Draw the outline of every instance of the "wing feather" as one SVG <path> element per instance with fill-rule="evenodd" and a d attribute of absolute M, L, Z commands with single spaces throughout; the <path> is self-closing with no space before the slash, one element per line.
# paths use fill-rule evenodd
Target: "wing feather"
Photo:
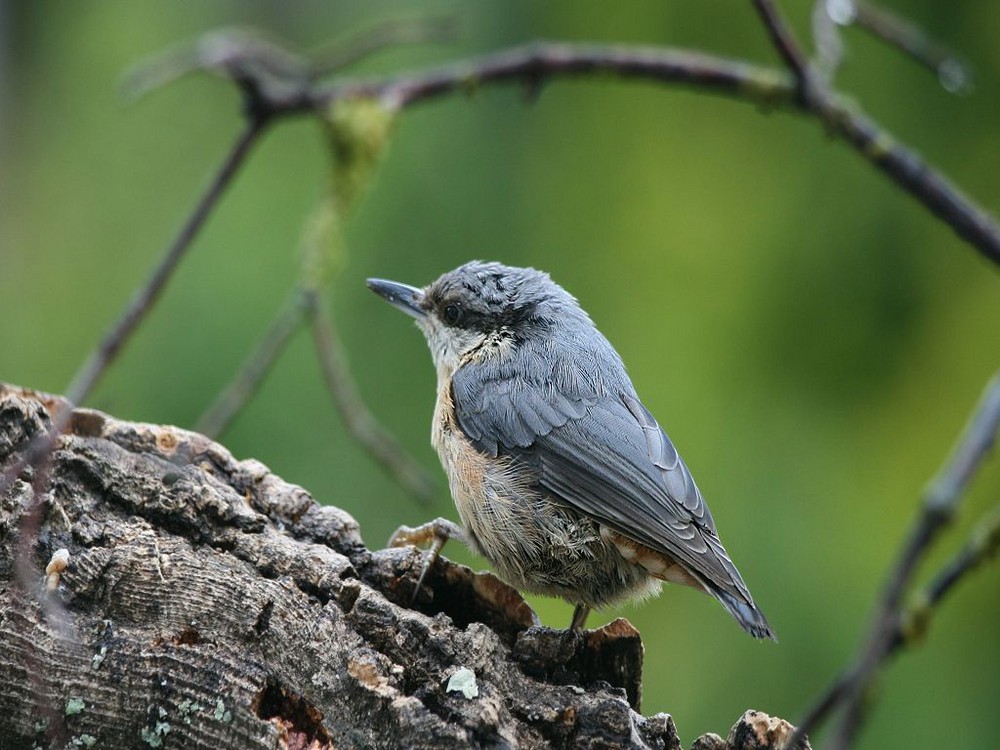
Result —
<path fill-rule="evenodd" d="M 651 413 L 640 403 L 623 369 L 609 382 L 595 384 L 587 378 L 578 356 L 574 366 L 561 366 L 534 383 L 511 373 L 532 371 L 527 367 L 498 368 L 482 363 L 468 363 L 455 372 L 452 386 L 460 427 L 478 449 L 490 455 L 512 454 L 538 470 L 540 485 L 562 501 L 629 538 L 680 561 L 706 583 L 750 600 L 748 590 L 719 540 L 712 517 L 686 465 Z"/>

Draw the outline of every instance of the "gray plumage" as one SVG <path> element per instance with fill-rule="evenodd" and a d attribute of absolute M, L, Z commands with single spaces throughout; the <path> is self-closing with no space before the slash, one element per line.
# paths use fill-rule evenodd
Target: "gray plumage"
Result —
<path fill-rule="evenodd" d="M 616 351 L 570 295 L 541 271 L 476 261 L 445 274 L 424 290 L 372 279 L 371 287 L 418 319 L 431 347 L 439 374 L 439 408 L 452 410 L 464 444 L 471 443 L 485 469 L 484 492 L 469 482 L 466 459 L 448 433 L 448 414 L 436 417 L 435 440 L 472 545 L 484 553 L 515 586 L 560 595 L 580 605 L 596 606 L 652 591 L 650 577 L 692 584 L 715 596 L 746 630 L 757 637 L 775 637 L 717 536 L 715 521 L 683 460 L 649 411 L 642 405 Z M 491 539 L 490 518 L 511 525 L 508 516 L 519 512 L 535 518 L 556 508 L 560 530 L 536 534 L 537 521 L 513 520 L 519 534 L 532 538 L 526 545 Z M 580 549 L 548 551 L 544 537 L 560 539 L 567 534 L 580 534 Z M 483 513 L 478 506 L 498 503 L 511 511 Z M 581 557 L 568 573 L 561 568 Z"/>

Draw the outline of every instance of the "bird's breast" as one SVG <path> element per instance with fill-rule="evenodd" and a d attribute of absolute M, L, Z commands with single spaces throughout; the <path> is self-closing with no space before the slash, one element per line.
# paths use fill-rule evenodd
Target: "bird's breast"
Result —
<path fill-rule="evenodd" d="M 447 438 L 459 430 L 451 386 L 451 380 L 450 373 L 439 373 L 437 395 L 433 417 L 431 435 L 431 441 L 447 472 L 448 466 L 445 462 L 445 452 L 450 453 L 451 449 L 446 443 Z"/>

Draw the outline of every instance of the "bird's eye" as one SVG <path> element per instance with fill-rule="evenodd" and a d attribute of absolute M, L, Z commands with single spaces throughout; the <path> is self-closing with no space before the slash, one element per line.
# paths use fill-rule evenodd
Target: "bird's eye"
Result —
<path fill-rule="evenodd" d="M 445 306 L 442 313 L 444 321 L 449 325 L 453 326 L 458 324 L 462 317 L 462 309 L 457 304 L 450 304 Z"/>

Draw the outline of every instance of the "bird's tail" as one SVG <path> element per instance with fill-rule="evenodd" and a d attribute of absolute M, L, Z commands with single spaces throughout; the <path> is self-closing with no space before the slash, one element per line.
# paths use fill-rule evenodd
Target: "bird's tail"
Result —
<path fill-rule="evenodd" d="M 777 642 L 777 638 L 763 614 L 752 601 L 724 590 L 713 584 L 707 582 L 706 587 L 711 595 L 717 599 L 735 619 L 743 629 L 758 639 L 768 639 Z"/>

